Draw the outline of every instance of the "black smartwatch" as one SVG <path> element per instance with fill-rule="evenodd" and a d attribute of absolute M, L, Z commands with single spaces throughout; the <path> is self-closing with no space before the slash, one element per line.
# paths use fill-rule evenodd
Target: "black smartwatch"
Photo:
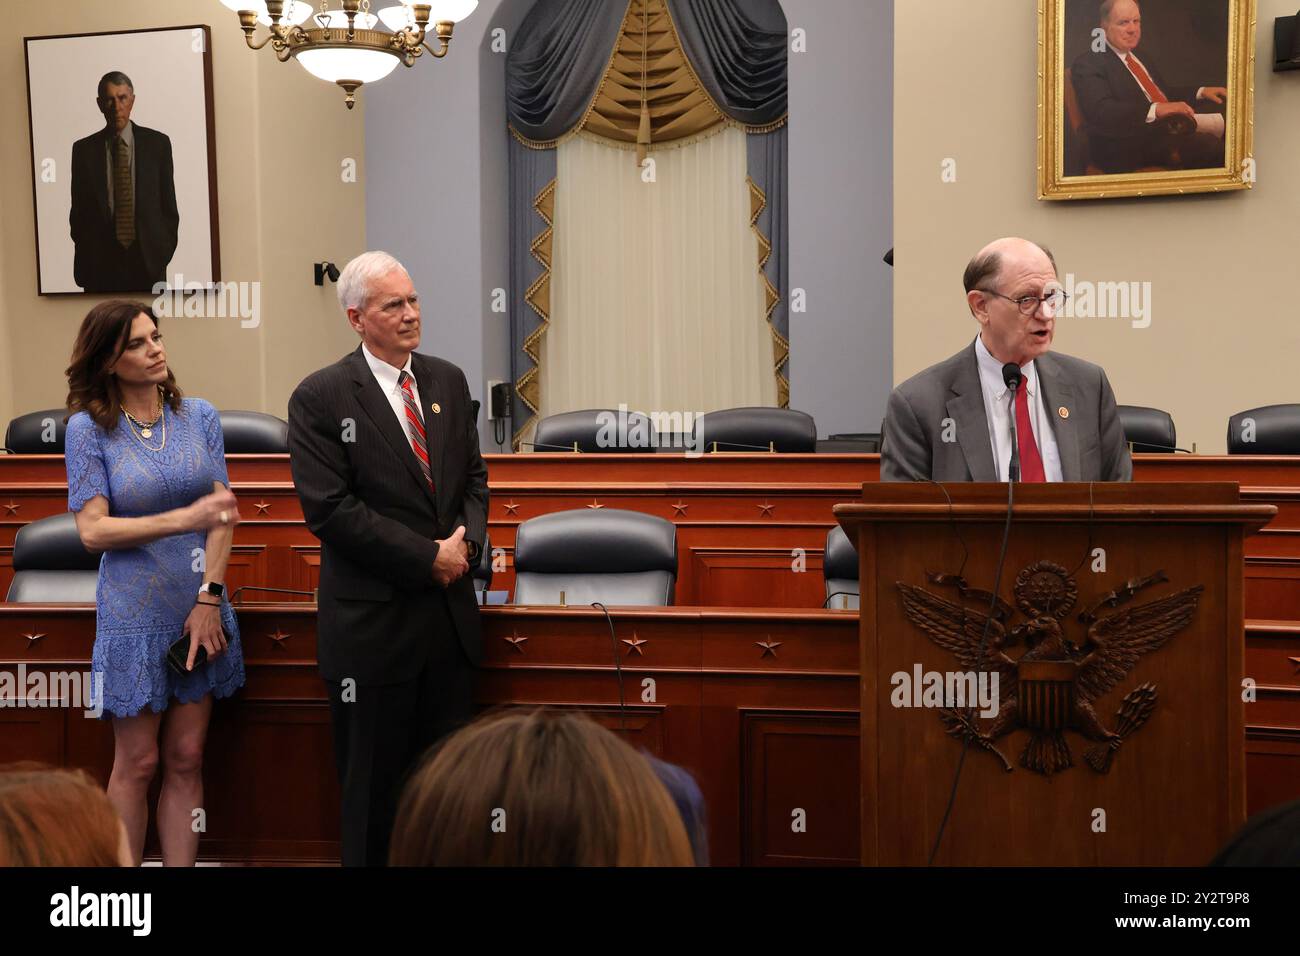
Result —
<path fill-rule="evenodd" d="M 214 582 L 208 582 L 200 586 L 198 593 L 200 596 L 204 594 L 209 594 L 220 600 L 224 593 L 224 585 Z"/>

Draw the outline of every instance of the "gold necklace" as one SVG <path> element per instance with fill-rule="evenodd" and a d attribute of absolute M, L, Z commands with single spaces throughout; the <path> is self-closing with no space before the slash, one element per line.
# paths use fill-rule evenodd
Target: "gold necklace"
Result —
<path fill-rule="evenodd" d="M 128 424 L 133 434 L 141 444 L 149 450 L 159 452 L 165 448 L 166 440 L 165 404 L 164 404 L 157 419 L 148 426 L 138 422 L 130 413 L 123 410 L 128 420 Z M 148 444 L 145 439 L 152 437 L 152 425 L 161 422 L 162 441 L 160 445 L 156 448 Z M 138 423 L 141 427 L 141 432 L 135 431 Z"/>
<path fill-rule="evenodd" d="M 135 416 L 123 405 L 123 411 L 131 422 L 137 427 L 141 429 L 142 436 L 147 439 L 152 437 L 152 428 L 158 421 L 162 414 L 162 408 L 164 403 L 160 400 L 159 405 L 159 412 L 155 416 L 153 420 L 146 422 Z"/>

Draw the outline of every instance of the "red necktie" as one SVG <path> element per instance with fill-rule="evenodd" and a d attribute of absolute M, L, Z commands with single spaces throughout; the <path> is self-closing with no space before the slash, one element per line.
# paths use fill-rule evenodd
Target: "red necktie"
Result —
<path fill-rule="evenodd" d="M 1031 425 L 1028 409 L 1028 393 L 1023 381 L 1016 393 L 1016 429 L 1020 458 L 1021 482 L 1046 482 L 1044 467 Z"/>
<path fill-rule="evenodd" d="M 1132 74 L 1142 87 L 1153 103 L 1165 103 L 1169 101 L 1153 80 L 1149 74 L 1133 55 L 1129 54 L 1124 60 Z"/>
<path fill-rule="evenodd" d="M 431 469 L 426 446 L 425 428 L 415 399 L 410 375 L 403 369 L 399 375 L 399 382 L 402 392 L 405 412 L 406 430 L 413 452 L 431 489 L 434 490 L 434 484 L 431 477 Z"/>

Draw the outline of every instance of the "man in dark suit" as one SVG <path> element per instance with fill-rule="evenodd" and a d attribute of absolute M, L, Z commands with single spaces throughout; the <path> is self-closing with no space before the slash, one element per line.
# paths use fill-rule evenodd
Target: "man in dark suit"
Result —
<path fill-rule="evenodd" d="M 1106 173 L 1132 172 L 1150 165 L 1187 168 L 1213 168 L 1224 164 L 1223 118 L 1198 113 L 1197 104 L 1205 111 L 1226 102 L 1227 88 L 1171 85 L 1145 53 L 1140 60 L 1135 51 L 1142 39 L 1141 11 L 1137 0 L 1106 0 L 1100 6 L 1101 26 L 1105 33 L 1105 50 L 1081 54 L 1072 65 L 1071 76 L 1079 106 L 1085 118 L 1092 161 Z"/>
<path fill-rule="evenodd" d="M 895 388 L 889 399 L 882 435 L 881 479 L 885 481 L 1006 481 L 1010 475 L 1012 419 L 1017 437 L 1022 481 L 1131 481 L 1132 466 L 1114 395 L 1104 371 L 1093 363 L 1051 352 L 1056 317 L 1065 301 L 1050 252 L 1024 239 L 1008 238 L 990 243 L 971 260 L 964 273 L 967 305 L 981 327 L 974 342 L 950 358 L 923 371 Z M 1003 370 L 1009 363 L 1018 367 L 1022 378 L 1013 403 Z"/>
<path fill-rule="evenodd" d="M 75 246 L 74 281 L 87 292 L 151 292 L 155 283 L 166 282 L 166 270 L 177 247 L 179 218 L 175 192 L 171 141 L 164 133 L 132 123 L 130 116 L 136 98 L 130 78 L 115 70 L 100 79 L 96 101 L 107 122 L 103 129 L 74 143 L 72 150 L 70 232 Z"/>
<path fill-rule="evenodd" d="M 427 746 L 472 716 L 474 667 L 481 659 L 478 607 L 468 570 L 478 559 L 486 534 L 488 487 L 467 380 L 460 369 L 442 359 L 416 352 L 422 334 L 419 302 L 409 275 L 397 260 L 383 252 L 367 252 L 348 263 L 338 279 L 338 296 L 362 344 L 345 358 L 305 378 L 289 401 L 289 445 L 291 472 L 308 526 L 321 542 L 317 655 L 329 696 L 342 801 L 342 856 L 344 865 L 384 865 L 403 776 Z"/>

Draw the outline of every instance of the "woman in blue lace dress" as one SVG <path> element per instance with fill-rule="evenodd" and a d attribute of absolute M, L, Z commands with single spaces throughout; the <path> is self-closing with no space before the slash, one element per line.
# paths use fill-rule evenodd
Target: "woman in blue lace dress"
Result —
<path fill-rule="evenodd" d="M 108 794 L 125 823 L 136 863 L 141 860 L 148 818 L 147 793 L 160 762 L 163 774 L 157 819 L 164 865 L 193 865 L 198 848 L 193 812 L 203 806 L 202 755 L 213 699 L 230 695 L 245 682 L 237 623 L 222 584 L 238 514 L 235 496 L 229 491 L 220 420 L 213 406 L 200 399 L 183 398 L 167 360 L 155 315 L 141 303 L 116 300 L 96 305 L 82 323 L 67 373 L 69 382 L 66 452 L 70 510 L 75 514 L 80 536 L 87 549 L 102 553 L 97 589 L 93 673 L 103 675 L 103 713 L 113 719 L 115 750 Z M 190 636 L 186 674 L 178 675 L 166 665 L 167 648 L 183 634 Z M 194 663 L 200 646 L 209 657 L 205 664 Z"/>

